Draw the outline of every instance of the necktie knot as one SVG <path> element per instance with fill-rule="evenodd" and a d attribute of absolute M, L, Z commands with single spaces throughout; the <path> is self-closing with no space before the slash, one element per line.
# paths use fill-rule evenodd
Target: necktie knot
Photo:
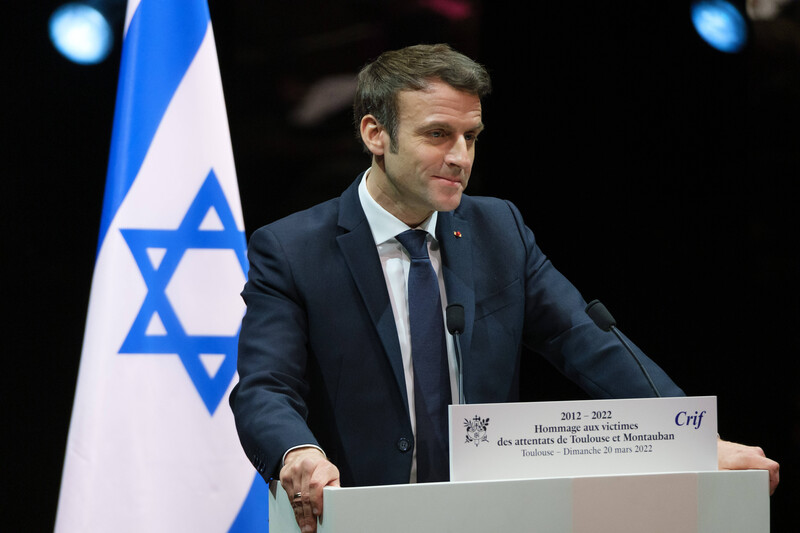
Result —
<path fill-rule="evenodd" d="M 408 230 L 396 236 L 397 239 L 409 253 L 412 259 L 429 259 L 426 240 L 427 232 L 420 230 Z"/>

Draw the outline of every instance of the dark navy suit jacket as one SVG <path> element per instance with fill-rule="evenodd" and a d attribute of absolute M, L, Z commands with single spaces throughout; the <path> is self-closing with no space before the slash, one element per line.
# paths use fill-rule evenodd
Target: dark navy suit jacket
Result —
<path fill-rule="evenodd" d="M 401 357 L 395 322 L 376 246 L 358 198 L 359 178 L 342 196 L 263 227 L 252 235 L 249 245 L 250 272 L 242 294 L 247 306 L 240 334 L 238 361 L 239 381 L 230 398 L 240 439 L 247 456 L 266 479 L 277 475 L 284 452 L 295 445 L 317 443 L 340 470 L 342 486 L 408 483 L 413 443 Z M 447 301 L 464 305 L 466 326 L 461 338 L 465 397 L 469 403 L 515 402 L 519 397 L 519 368 L 523 345 L 540 354 L 594 398 L 644 397 L 652 395 L 649 384 L 613 335 L 600 330 L 584 313 L 585 302 L 574 286 L 555 269 L 536 244 L 533 233 L 524 225 L 520 213 L 509 201 L 465 195 L 455 212 L 439 212 L 436 232 L 441 252 Z M 639 354 L 664 397 L 684 394 L 652 361 Z"/>

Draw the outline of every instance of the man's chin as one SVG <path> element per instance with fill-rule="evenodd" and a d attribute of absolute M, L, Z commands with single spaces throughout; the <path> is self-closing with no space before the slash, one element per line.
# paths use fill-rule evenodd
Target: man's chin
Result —
<path fill-rule="evenodd" d="M 436 210 L 443 212 L 452 211 L 456 209 L 460 204 L 462 197 L 462 193 L 459 191 L 458 193 L 450 195 L 445 198 L 442 198 L 438 203 Z"/>

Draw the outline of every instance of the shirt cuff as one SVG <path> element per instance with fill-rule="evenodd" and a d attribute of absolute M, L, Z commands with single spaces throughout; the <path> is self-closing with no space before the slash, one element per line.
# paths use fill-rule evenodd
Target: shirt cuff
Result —
<path fill-rule="evenodd" d="M 310 444 L 301 445 L 295 446 L 287 450 L 283 455 L 282 462 L 282 466 L 286 465 L 285 464 L 285 458 L 291 451 L 302 448 L 314 448 L 320 451 L 327 460 L 327 456 L 323 449 L 316 445 Z"/>

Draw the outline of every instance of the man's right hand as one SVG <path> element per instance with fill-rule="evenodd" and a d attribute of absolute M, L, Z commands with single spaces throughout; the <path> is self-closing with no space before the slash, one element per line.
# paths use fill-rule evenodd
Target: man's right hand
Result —
<path fill-rule="evenodd" d="M 317 518 L 321 516 L 323 509 L 323 487 L 328 486 L 340 486 L 338 469 L 324 455 L 320 450 L 314 447 L 303 447 L 292 450 L 285 455 L 283 467 L 280 472 L 280 482 L 288 496 L 293 509 L 298 525 L 303 532 L 315 532 L 317 528 Z"/>

